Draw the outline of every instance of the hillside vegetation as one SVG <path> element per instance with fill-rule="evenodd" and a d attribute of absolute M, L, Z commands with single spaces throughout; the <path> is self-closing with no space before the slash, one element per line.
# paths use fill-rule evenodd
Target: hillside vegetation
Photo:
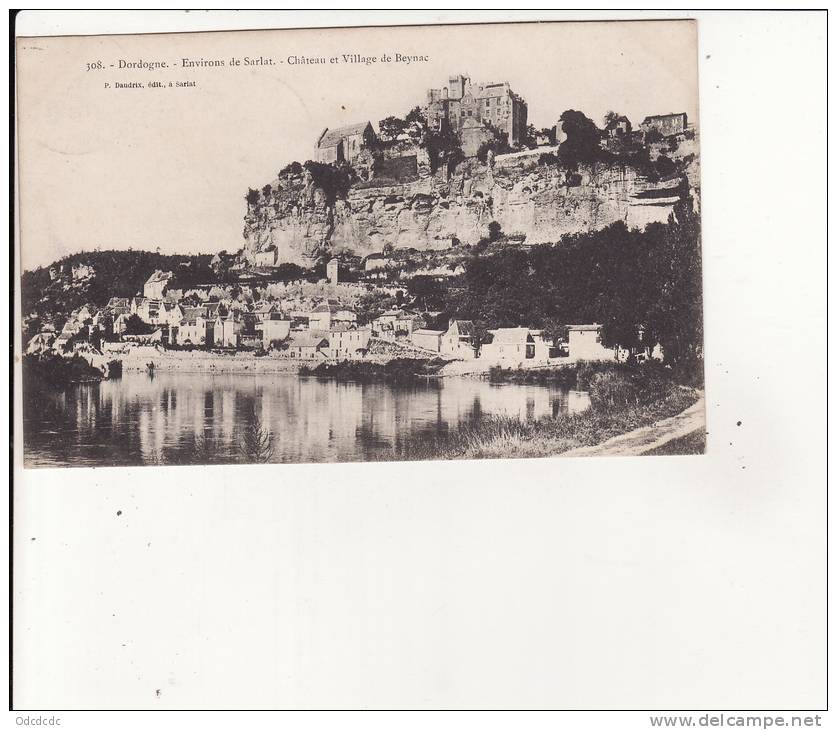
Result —
<path fill-rule="evenodd" d="M 133 251 L 105 250 L 70 255 L 50 265 L 22 273 L 21 282 L 22 311 L 25 315 L 35 312 L 38 316 L 64 314 L 84 304 L 103 306 L 112 297 L 131 297 L 142 293 L 144 282 L 155 269 L 175 272 L 179 286 L 212 282 L 215 276 L 210 267 L 211 255 L 169 255 L 148 251 Z M 92 267 L 94 275 L 86 279 L 73 280 L 72 268 L 81 265 Z M 58 274 L 54 281 L 50 275 L 50 268 Z"/>

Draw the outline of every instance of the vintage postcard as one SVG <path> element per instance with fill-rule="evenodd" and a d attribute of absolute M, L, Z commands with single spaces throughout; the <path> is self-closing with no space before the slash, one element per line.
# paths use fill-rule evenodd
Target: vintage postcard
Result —
<path fill-rule="evenodd" d="M 705 447 L 697 50 L 696 22 L 687 21 L 567 22 L 21 38 L 17 39 L 17 128 L 24 463 L 26 467 L 264 463 L 702 453 Z"/>

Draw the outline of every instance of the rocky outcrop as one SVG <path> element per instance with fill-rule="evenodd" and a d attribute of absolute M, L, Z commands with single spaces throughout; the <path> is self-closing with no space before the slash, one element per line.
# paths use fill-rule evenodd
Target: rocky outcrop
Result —
<path fill-rule="evenodd" d="M 279 178 L 259 194 L 259 200 L 248 205 L 244 230 L 247 256 L 275 245 L 279 260 L 309 265 L 319 257 L 348 251 L 361 256 L 383 251 L 384 247 L 427 249 L 449 248 L 455 241 L 472 245 L 487 235 L 489 222 L 498 221 L 504 234 L 530 244 L 558 241 L 564 234 L 597 229 L 618 221 L 640 228 L 653 221 L 666 221 L 677 203 L 690 195 L 685 176 L 662 182 L 652 182 L 631 166 L 620 164 L 594 164 L 570 170 L 556 164 L 539 164 L 539 153 L 498 156 L 489 167 L 473 160 L 462 163 L 452 176 L 442 172 L 401 183 L 375 179 L 354 184 L 345 197 L 330 200 L 308 171 Z"/>

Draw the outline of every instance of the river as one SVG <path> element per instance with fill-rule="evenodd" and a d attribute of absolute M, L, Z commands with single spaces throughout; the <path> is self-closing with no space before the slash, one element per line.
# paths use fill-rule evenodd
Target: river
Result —
<path fill-rule="evenodd" d="M 127 373 L 120 379 L 71 386 L 58 393 L 41 393 L 24 410 L 24 454 L 26 467 L 226 463 L 265 461 L 281 463 L 353 461 L 384 458 L 400 441 L 438 435 L 463 423 L 473 423 L 489 414 L 529 419 L 580 411 L 589 405 L 588 393 L 550 385 L 497 384 L 470 378 L 448 378 L 403 384 L 343 382 L 291 375 L 211 375 L 176 373 Z"/>

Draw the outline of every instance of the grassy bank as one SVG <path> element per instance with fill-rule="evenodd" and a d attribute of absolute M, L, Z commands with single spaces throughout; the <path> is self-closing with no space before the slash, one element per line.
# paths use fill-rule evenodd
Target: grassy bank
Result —
<path fill-rule="evenodd" d="M 319 377 L 348 381 L 385 381 L 389 382 L 410 380 L 416 378 L 436 375 L 446 362 L 440 359 L 427 360 L 405 359 L 394 359 L 385 363 L 347 361 L 336 363 L 322 363 L 314 367 L 302 366 L 299 371 L 301 375 L 311 375 Z"/>
<path fill-rule="evenodd" d="M 593 368 L 579 367 L 575 374 L 578 386 L 589 390 L 592 406 L 584 412 L 526 421 L 517 418 L 493 416 L 472 424 L 462 424 L 458 428 L 437 436 L 407 439 L 396 444 L 390 453 L 379 455 L 380 459 L 412 460 L 534 457 L 556 455 L 580 447 L 597 445 L 611 438 L 654 423 L 682 412 L 698 400 L 701 391 L 676 383 L 671 372 L 661 367 L 608 365 L 601 364 Z"/>

